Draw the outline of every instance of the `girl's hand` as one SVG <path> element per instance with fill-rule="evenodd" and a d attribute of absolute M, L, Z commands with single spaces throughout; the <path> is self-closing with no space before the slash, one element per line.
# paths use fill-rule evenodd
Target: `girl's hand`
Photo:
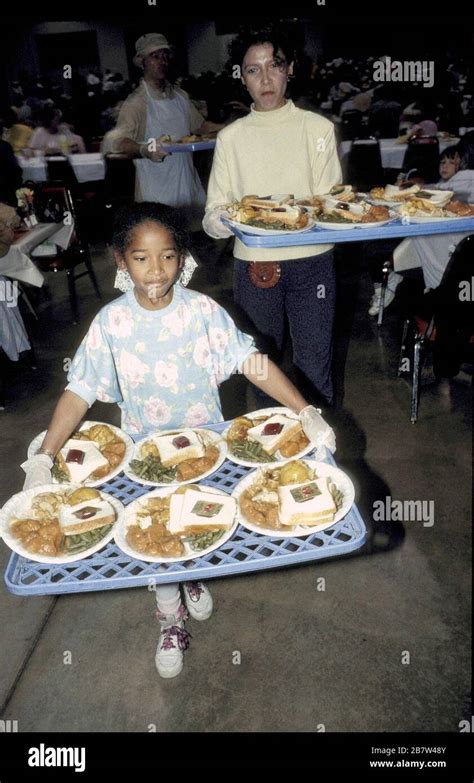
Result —
<path fill-rule="evenodd" d="M 45 454 L 37 454 L 22 464 L 21 467 L 27 475 L 23 486 L 23 490 L 31 489 L 40 485 L 52 483 L 52 478 L 51 471 L 53 464 L 51 457 Z"/>
<path fill-rule="evenodd" d="M 299 416 L 303 430 L 312 443 L 317 447 L 326 446 L 333 454 L 336 450 L 336 443 L 334 431 L 321 416 L 317 409 L 309 405 L 300 412 Z"/>

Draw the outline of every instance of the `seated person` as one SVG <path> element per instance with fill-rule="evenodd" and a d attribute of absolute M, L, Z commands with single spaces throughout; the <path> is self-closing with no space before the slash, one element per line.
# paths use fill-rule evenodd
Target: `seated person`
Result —
<path fill-rule="evenodd" d="M 10 360 L 17 361 L 21 352 L 31 348 L 19 309 L 16 301 L 17 295 L 14 281 L 0 275 L 0 333 L 0 348 Z M 2 258 L 6 256 L 14 240 L 14 230 L 20 225 L 20 219 L 13 207 L 0 202 L 0 274 L 2 269 Z"/>
<path fill-rule="evenodd" d="M 62 116 L 60 110 L 52 106 L 46 106 L 41 113 L 41 126 L 34 131 L 28 145 L 27 150 L 31 156 L 36 150 L 46 155 L 67 155 L 77 153 L 85 153 L 86 151 L 84 142 L 81 136 L 74 134 L 66 124 L 60 122 Z"/>
<path fill-rule="evenodd" d="M 373 248 L 369 248 L 366 254 L 369 259 L 369 269 L 374 285 L 374 293 L 369 308 L 369 315 L 377 315 L 379 310 L 381 297 L 381 272 L 383 262 L 396 248 L 400 247 L 399 253 L 400 257 L 410 253 L 410 243 L 423 241 L 406 239 L 401 243 L 396 240 L 388 240 L 376 243 Z M 458 152 L 458 145 L 451 145 L 440 154 L 439 167 L 440 178 L 436 184 L 427 184 L 429 188 L 455 190 L 453 186 L 456 182 L 457 173 L 461 164 L 461 159 Z M 383 307 L 388 307 L 394 300 L 397 288 L 403 277 L 392 270 L 389 274 Z M 406 174 L 402 172 L 397 179 L 397 184 L 426 184 L 415 169 Z M 463 182 L 466 176 L 470 179 L 474 171 L 466 170 L 465 174 L 461 176 Z M 467 195 L 459 195 L 460 200 L 468 202 L 474 200 Z M 442 237 L 425 237 L 424 240 L 433 240 L 438 244 Z M 447 262 L 448 256 L 442 261 L 443 271 Z M 465 161 L 469 164 L 468 157 Z M 437 284 L 441 281 L 440 277 Z"/>
<path fill-rule="evenodd" d="M 10 144 L 15 155 L 19 154 L 28 144 L 34 129 L 30 126 L 29 121 L 19 119 L 13 109 L 9 109 L 5 112 L 4 119 L 4 125 L 3 140 Z"/>
<path fill-rule="evenodd" d="M 426 287 L 432 289 L 438 287 L 442 279 L 451 255 L 457 244 L 467 235 L 472 234 L 472 230 L 465 232 L 428 236 L 412 239 L 405 239 L 396 249 L 394 256 L 395 261 L 406 267 L 421 265 Z M 438 182 L 436 187 L 441 190 L 448 190 L 453 191 L 453 199 L 472 204 L 474 200 L 474 131 L 463 136 L 456 149 L 454 160 L 457 169 L 455 174 L 446 181 Z"/>
<path fill-rule="evenodd" d="M 17 202 L 15 193 L 22 183 L 22 170 L 16 159 L 11 145 L 6 141 L 1 139 L 4 124 L 4 120 L 0 119 L 0 202 L 16 207 Z"/>

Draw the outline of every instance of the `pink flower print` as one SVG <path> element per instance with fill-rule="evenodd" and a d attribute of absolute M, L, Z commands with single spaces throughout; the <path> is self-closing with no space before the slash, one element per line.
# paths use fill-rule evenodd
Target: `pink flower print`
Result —
<path fill-rule="evenodd" d="M 200 367 L 206 368 L 210 366 L 211 362 L 211 353 L 208 336 L 202 336 L 196 340 L 196 341 L 193 353 L 193 359 L 196 365 Z"/>
<path fill-rule="evenodd" d="M 199 299 L 199 303 L 201 311 L 205 316 L 209 314 L 217 309 L 217 304 L 211 299 L 204 295 Z"/>
<path fill-rule="evenodd" d="M 148 366 L 142 362 L 134 355 L 122 349 L 119 359 L 119 369 L 121 378 L 133 388 L 137 387 L 144 382 L 145 376 L 150 370 Z"/>
<path fill-rule="evenodd" d="M 131 335 L 133 330 L 133 317 L 129 308 L 124 306 L 114 306 L 116 307 L 111 307 L 108 313 L 108 319 L 107 328 L 110 334 L 116 337 L 127 337 Z"/>
<path fill-rule="evenodd" d="M 192 428 L 200 426 L 200 425 L 209 423 L 210 419 L 209 413 L 206 407 L 203 403 L 197 403 L 189 408 L 186 414 L 185 421 L 185 425 Z"/>
<path fill-rule="evenodd" d="M 178 371 L 176 365 L 172 363 L 167 363 L 163 361 L 160 361 L 155 364 L 154 371 L 155 380 L 159 386 L 168 388 L 175 387 L 177 383 Z"/>
<path fill-rule="evenodd" d="M 227 332 L 223 329 L 218 327 L 211 327 L 209 331 L 209 341 L 212 352 L 223 353 L 228 343 L 229 339 Z"/>
<path fill-rule="evenodd" d="M 181 336 L 192 320 L 192 315 L 189 308 L 181 302 L 173 312 L 166 315 L 162 318 L 162 324 L 175 336 Z"/>
<path fill-rule="evenodd" d="M 94 351 L 98 349 L 104 342 L 102 335 L 101 329 L 98 323 L 92 323 L 88 333 L 86 346 L 88 350 Z"/>
<path fill-rule="evenodd" d="M 158 398 L 150 398 L 145 401 L 143 407 L 145 418 L 154 426 L 159 426 L 167 424 L 171 419 L 171 411 L 168 405 Z"/>
<path fill-rule="evenodd" d="M 141 433 L 142 427 L 139 421 L 131 416 L 125 416 L 122 422 L 122 429 L 129 433 L 137 434 Z"/>

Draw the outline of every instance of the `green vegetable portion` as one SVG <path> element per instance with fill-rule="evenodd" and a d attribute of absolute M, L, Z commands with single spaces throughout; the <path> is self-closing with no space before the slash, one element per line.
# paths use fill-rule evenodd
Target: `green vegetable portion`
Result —
<path fill-rule="evenodd" d="M 51 470 L 52 477 L 60 483 L 70 482 L 69 476 L 63 471 L 59 467 L 58 463 L 55 461 Z"/>
<path fill-rule="evenodd" d="M 188 542 L 191 548 L 196 551 L 201 551 L 207 548 L 215 543 L 223 534 L 225 530 L 220 530 L 216 531 L 198 534 L 185 538 L 184 541 Z"/>
<path fill-rule="evenodd" d="M 134 473 L 141 478 L 150 481 L 164 483 L 170 483 L 176 479 L 176 467 L 164 468 L 159 457 L 152 455 L 147 455 L 144 459 L 140 460 L 134 459 L 129 463 Z"/>
<path fill-rule="evenodd" d="M 259 463 L 266 462 L 276 462 L 277 458 L 267 452 L 256 442 L 245 440 L 247 441 L 232 441 L 229 445 L 230 452 L 237 458 L 251 462 Z"/>
<path fill-rule="evenodd" d="M 111 524 L 79 534 L 73 535 L 63 536 L 61 543 L 60 549 L 65 555 L 78 554 L 83 551 L 98 544 L 107 534 L 112 529 L 112 524 Z"/>

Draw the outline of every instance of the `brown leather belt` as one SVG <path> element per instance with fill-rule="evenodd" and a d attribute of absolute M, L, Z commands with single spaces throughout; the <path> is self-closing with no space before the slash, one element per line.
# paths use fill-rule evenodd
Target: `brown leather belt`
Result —
<path fill-rule="evenodd" d="M 258 288 L 270 288 L 276 286 L 280 279 L 281 275 L 281 265 L 276 262 L 248 262 L 248 273 L 251 283 Z"/>

